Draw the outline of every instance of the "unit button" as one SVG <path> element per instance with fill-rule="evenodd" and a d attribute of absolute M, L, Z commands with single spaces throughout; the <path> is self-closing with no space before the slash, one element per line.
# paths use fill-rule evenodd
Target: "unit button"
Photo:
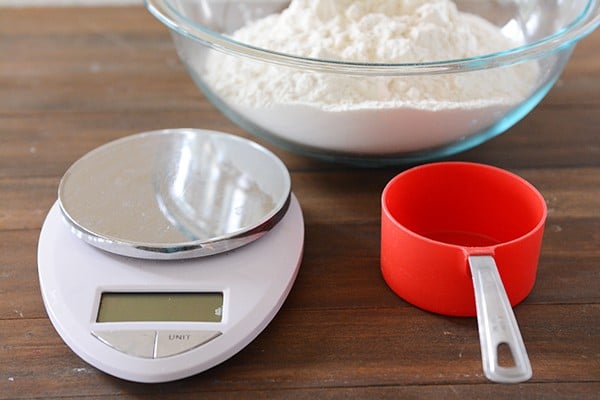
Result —
<path fill-rule="evenodd" d="M 157 337 L 154 358 L 160 358 L 172 356 L 192 349 L 202 345 L 221 335 L 221 332 L 215 331 L 178 330 L 161 330 L 157 332 Z"/>
<path fill-rule="evenodd" d="M 104 343 L 115 349 L 127 354 L 144 358 L 153 358 L 154 356 L 156 334 L 156 330 L 116 330 L 114 331 L 93 331 L 92 334 Z"/>

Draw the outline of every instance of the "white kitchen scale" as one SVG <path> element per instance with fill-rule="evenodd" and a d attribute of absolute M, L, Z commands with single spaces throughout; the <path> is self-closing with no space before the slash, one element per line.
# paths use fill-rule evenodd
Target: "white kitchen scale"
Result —
<path fill-rule="evenodd" d="M 246 139 L 218 132 L 192 129 L 178 129 L 142 133 L 111 142 L 87 154 L 70 167 L 60 183 L 58 200 L 51 209 L 44 223 L 39 240 L 38 263 L 41 292 L 50 320 L 66 344 L 85 361 L 107 373 L 123 379 L 140 382 L 166 382 L 194 375 L 225 361 L 249 344 L 269 323 L 281 307 L 293 284 L 302 258 L 304 226 L 301 208 L 291 189 L 291 180 L 285 165 L 268 150 Z"/>

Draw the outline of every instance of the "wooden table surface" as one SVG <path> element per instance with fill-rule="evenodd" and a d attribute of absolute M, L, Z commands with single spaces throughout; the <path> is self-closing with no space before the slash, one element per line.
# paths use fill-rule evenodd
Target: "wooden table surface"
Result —
<path fill-rule="evenodd" d="M 450 159 L 488 163 L 514 172 L 531 181 L 547 199 L 549 212 L 536 284 L 531 294 L 515 311 L 533 367 L 533 379 L 520 385 L 490 384 L 482 374 L 476 319 L 452 318 L 426 313 L 397 298 L 386 286 L 379 273 L 380 190 L 403 168 L 357 169 L 307 159 L 270 146 L 291 170 L 294 191 L 303 207 L 306 233 L 304 259 L 296 282 L 281 311 L 259 337 L 229 361 L 199 375 L 171 383 L 150 385 L 127 382 L 107 375 L 86 364 L 64 344 L 49 321 L 42 302 L 37 275 L 37 242 L 43 219 L 56 198 L 58 181 L 69 165 L 85 153 L 111 140 L 142 131 L 176 127 L 200 127 L 249 136 L 219 113 L 198 91 L 177 58 L 167 30 L 142 7 L 89 9 L 0 9 L 0 399 L 61 398 L 129 399 L 138 398 L 275 398 L 298 399 L 333 398 L 458 398 L 593 399 L 600 391 L 600 33 L 596 32 L 579 44 L 564 73 L 545 100 L 528 116 L 502 136 Z"/>

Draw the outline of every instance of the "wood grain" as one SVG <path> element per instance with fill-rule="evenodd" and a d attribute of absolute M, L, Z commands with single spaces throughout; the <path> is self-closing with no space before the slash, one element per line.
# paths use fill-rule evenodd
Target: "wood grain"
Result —
<path fill-rule="evenodd" d="M 379 273 L 379 239 L 380 193 L 387 182 L 405 167 L 360 169 L 303 158 L 254 139 L 273 150 L 291 170 L 294 191 L 302 206 L 306 227 L 304 260 L 294 288 L 276 318 L 256 340 L 227 362 L 196 376 L 168 384 L 146 385 L 123 381 L 104 374 L 78 358 L 62 341 L 46 316 L 37 278 L 37 241 L 44 218 L 55 199 L 60 177 L 75 160 L 101 144 L 136 132 L 173 127 L 203 127 L 251 137 L 219 113 L 196 89 L 177 57 L 167 30 L 141 7 L 110 8 L 0 9 L 0 399 L 136 399 L 141 398 L 284 399 L 397 399 L 480 398 L 509 399 L 591 399 L 600 392 L 600 53 L 600 36 L 597 32 L 580 42 L 560 80 L 538 107 L 508 132 L 478 147 L 448 158 L 493 164 L 523 176 L 543 192 L 549 211 L 536 284 L 528 299 L 514 309 L 535 371 L 532 380 L 518 385 L 492 385 L 482 375 L 476 319 L 452 318 L 426 313 L 401 300 L 388 289 Z"/>

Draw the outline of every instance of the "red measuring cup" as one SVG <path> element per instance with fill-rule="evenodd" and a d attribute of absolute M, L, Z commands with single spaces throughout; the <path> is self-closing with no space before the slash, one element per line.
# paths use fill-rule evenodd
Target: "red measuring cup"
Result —
<path fill-rule="evenodd" d="M 518 382 L 528 380 L 532 375 L 530 363 L 511 307 L 526 299 L 534 285 L 547 209 L 542 195 L 527 181 L 507 171 L 486 165 L 462 162 L 441 162 L 424 165 L 407 170 L 393 178 L 382 193 L 381 268 L 385 281 L 394 292 L 413 305 L 432 312 L 453 316 L 477 316 L 484 372 L 488 379 L 498 382 Z M 507 345 L 514 362 L 511 366 L 499 366 L 499 347 Z"/>

